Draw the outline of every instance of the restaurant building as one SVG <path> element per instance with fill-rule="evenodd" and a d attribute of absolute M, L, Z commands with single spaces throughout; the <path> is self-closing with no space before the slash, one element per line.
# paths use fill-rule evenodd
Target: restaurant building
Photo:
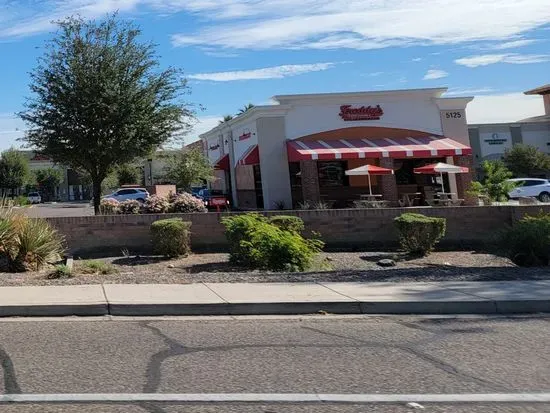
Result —
<path fill-rule="evenodd" d="M 465 109 L 472 97 L 443 98 L 446 88 L 275 96 L 273 105 L 257 106 L 230 121 L 221 124 L 201 136 L 204 151 L 216 169 L 217 180 L 211 186 L 230 195 L 235 206 L 242 209 L 268 209 L 296 207 L 305 202 L 312 203 L 323 201 L 335 207 L 347 207 L 369 190 L 367 176 L 346 176 L 346 170 L 368 164 L 394 169 L 396 174 L 371 177 L 374 192 L 393 205 L 397 205 L 402 194 L 419 192 L 424 196 L 438 186 L 440 177 L 414 174 L 412 169 L 431 163 L 439 162 L 471 167 L 472 160 Z M 445 189 L 455 197 L 464 198 L 465 190 L 472 178 L 471 173 L 443 176 Z"/>

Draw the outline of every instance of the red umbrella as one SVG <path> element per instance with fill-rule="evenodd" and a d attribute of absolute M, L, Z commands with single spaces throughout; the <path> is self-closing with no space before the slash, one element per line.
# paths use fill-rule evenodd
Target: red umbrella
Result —
<path fill-rule="evenodd" d="M 434 175 L 439 173 L 441 177 L 442 187 L 444 193 L 443 173 L 450 173 L 454 174 L 459 173 L 468 173 L 469 171 L 468 167 L 463 167 L 450 164 L 440 163 L 434 163 L 436 164 L 431 164 L 418 168 L 414 168 L 414 173 L 419 174 L 430 174 Z"/>
<path fill-rule="evenodd" d="M 369 189 L 370 195 L 372 195 L 372 189 L 370 175 L 387 175 L 394 174 L 394 170 L 373 165 L 368 164 L 360 167 L 345 171 L 345 174 L 355 176 L 368 175 Z"/>

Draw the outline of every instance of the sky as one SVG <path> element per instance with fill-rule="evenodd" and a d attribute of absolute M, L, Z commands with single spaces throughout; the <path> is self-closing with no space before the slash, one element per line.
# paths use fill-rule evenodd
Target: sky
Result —
<path fill-rule="evenodd" d="M 271 95 L 381 90 L 433 87 L 448 87 L 447 96 L 476 96 L 467 109 L 468 123 L 510 122 L 543 114 L 542 98 L 535 96 L 524 96 L 523 91 L 550 83 L 550 8 L 547 0 L 0 0 L 0 149 L 19 145 L 26 126 L 15 116 L 29 95 L 29 74 L 55 28 L 51 22 L 73 14 L 92 19 L 102 19 L 108 13 L 118 11 L 121 18 L 134 20 L 143 30 L 142 40 L 157 43 L 162 66 L 173 66 L 183 69 L 192 90 L 189 101 L 204 108 L 197 113 L 198 123 L 186 139 L 187 143 L 197 140 L 198 135 L 214 127 L 225 114 L 233 114 L 246 104 L 269 104 Z"/>

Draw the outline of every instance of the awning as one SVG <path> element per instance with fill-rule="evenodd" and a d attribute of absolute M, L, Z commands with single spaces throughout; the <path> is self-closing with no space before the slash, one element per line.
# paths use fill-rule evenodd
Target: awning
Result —
<path fill-rule="evenodd" d="M 245 152 L 240 159 L 237 164 L 242 166 L 259 164 L 259 154 L 258 145 L 251 145 Z"/>
<path fill-rule="evenodd" d="M 230 168 L 229 154 L 225 154 L 214 163 L 214 169 L 219 170 L 229 170 Z"/>
<path fill-rule="evenodd" d="M 345 140 L 347 139 L 333 140 L 297 141 L 287 141 L 288 158 L 291 163 L 303 160 L 323 160 L 371 158 L 424 158 L 463 155 L 472 155 L 472 148 L 446 137 L 427 136 L 423 137 L 388 138 Z"/>

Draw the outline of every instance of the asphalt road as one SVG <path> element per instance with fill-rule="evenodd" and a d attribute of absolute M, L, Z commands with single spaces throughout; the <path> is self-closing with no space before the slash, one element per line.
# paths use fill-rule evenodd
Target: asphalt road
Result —
<path fill-rule="evenodd" d="M 0 388 L 6 393 L 252 393 L 426 394 L 550 392 L 550 317 L 485 318 L 349 317 L 318 316 L 281 318 L 112 319 L 10 320 L 0 321 L 0 364 L 4 372 L 0 377 Z M 94 404 L 72 405 L 0 405 L 0 412 L 102 412 L 173 413 L 177 412 L 208 413 L 235 412 L 254 413 L 321 412 L 325 413 L 406 412 L 414 410 L 404 405 L 260 404 L 175 405 L 138 403 L 133 405 L 108 405 Z M 517 404 L 511 405 L 485 403 L 476 405 L 425 405 L 425 412 L 550 412 L 550 405 Z"/>
<path fill-rule="evenodd" d="M 88 203 L 77 203 L 65 202 L 67 203 L 45 204 L 38 204 L 28 207 L 20 208 L 19 211 L 20 211 L 28 216 L 38 218 L 63 217 L 70 217 L 89 216 L 94 215 L 92 206 Z"/>

